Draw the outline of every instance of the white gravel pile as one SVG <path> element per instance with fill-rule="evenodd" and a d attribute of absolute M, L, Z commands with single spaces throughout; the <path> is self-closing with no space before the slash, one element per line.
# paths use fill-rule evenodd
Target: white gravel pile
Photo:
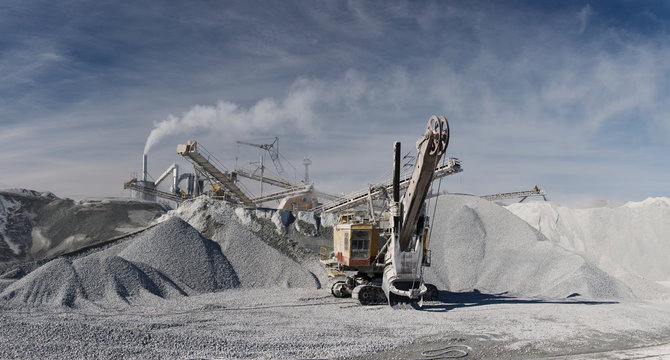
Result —
<path fill-rule="evenodd" d="M 300 259 L 300 254 L 296 249 L 297 245 L 290 242 L 288 238 L 280 236 L 277 232 L 274 224 L 263 217 L 257 217 L 247 211 L 235 210 L 231 205 L 204 197 L 182 203 L 179 208 L 165 216 L 179 216 L 205 235 L 220 245 L 222 250 L 232 265 L 243 287 L 286 287 L 319 288 L 321 284 L 320 278 L 308 269 L 314 269 L 313 259 Z M 276 240 L 273 244 L 281 250 L 269 245 L 268 240 Z M 260 221 L 265 219 L 267 223 Z M 258 234 L 263 235 L 263 239 Z"/>
<path fill-rule="evenodd" d="M 553 242 L 564 248 L 582 255 L 600 268 L 626 283 L 641 298 L 670 298 L 670 290 L 656 283 L 670 280 L 670 198 L 650 198 L 640 202 L 630 202 L 618 207 L 604 207 L 584 209 L 574 209 L 547 202 L 536 202 L 515 204 L 507 206 L 509 210 L 539 231 Z"/>
<path fill-rule="evenodd" d="M 432 266 L 426 270 L 426 281 L 434 283 L 438 288 L 458 292 L 476 289 L 489 293 L 500 293 L 507 292 L 520 295 L 558 298 L 578 295 L 594 298 L 627 298 L 631 296 L 630 290 L 579 255 L 569 252 L 553 243 L 526 223 L 502 207 L 477 197 L 460 195 L 447 195 L 438 197 L 437 210 L 433 224 L 430 247 L 432 252 Z M 435 199 L 428 206 L 432 213 Z"/>
<path fill-rule="evenodd" d="M 183 284 L 197 293 L 212 292 L 239 286 L 239 282 L 235 271 L 226 257 L 222 253 L 218 244 L 205 238 L 194 228 L 178 217 L 172 217 L 155 227 L 145 235 L 136 240 L 121 252 L 119 256 L 135 263 L 147 265 L 159 271 L 179 284 Z"/>

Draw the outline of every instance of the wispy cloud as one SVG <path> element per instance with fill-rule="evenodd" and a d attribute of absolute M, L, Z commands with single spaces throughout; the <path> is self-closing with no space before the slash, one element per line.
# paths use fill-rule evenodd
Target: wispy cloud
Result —
<path fill-rule="evenodd" d="M 579 12 L 578 14 L 578 18 L 580 22 L 579 33 L 584 33 L 588 25 L 589 18 L 592 16 L 593 12 L 592 8 L 591 8 L 590 4 L 588 4 L 582 8 Z"/>

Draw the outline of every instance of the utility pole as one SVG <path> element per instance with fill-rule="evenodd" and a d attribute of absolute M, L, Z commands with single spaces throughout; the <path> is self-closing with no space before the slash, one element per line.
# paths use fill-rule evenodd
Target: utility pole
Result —
<path fill-rule="evenodd" d="M 309 177 L 308 168 L 312 163 L 312 162 L 309 158 L 305 157 L 303 160 L 303 164 L 305 167 L 304 179 L 304 183 L 307 184 L 309 183 Z"/>

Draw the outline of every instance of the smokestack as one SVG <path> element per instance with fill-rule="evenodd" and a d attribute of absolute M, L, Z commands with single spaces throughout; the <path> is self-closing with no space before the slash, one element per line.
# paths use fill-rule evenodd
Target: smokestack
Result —
<path fill-rule="evenodd" d="M 144 154 L 143 156 L 142 169 L 142 181 L 147 181 L 147 154 Z"/>
<path fill-rule="evenodd" d="M 173 174 L 173 180 L 172 189 L 173 191 L 177 191 L 179 182 L 179 168 L 177 164 L 174 165 Z"/>

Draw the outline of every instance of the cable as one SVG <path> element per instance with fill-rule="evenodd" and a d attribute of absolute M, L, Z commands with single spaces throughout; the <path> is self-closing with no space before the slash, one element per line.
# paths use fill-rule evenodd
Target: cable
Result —
<path fill-rule="evenodd" d="M 438 196 L 435 197 L 435 202 L 434 206 L 433 213 L 430 220 L 431 221 L 428 239 L 429 240 L 431 239 L 433 227 L 435 219 L 436 210 L 439 199 L 439 194 L 441 186 L 441 183 L 443 178 L 441 176 L 440 179 L 438 183 L 438 187 L 437 192 Z M 443 166 L 445 161 L 445 157 L 442 158 Z"/>
<path fill-rule="evenodd" d="M 473 350 L 470 346 L 459 344 L 450 345 L 440 348 L 426 350 L 421 352 L 421 358 L 415 360 L 435 360 L 442 359 L 461 358 L 465 357 L 469 355 L 469 351 Z"/>

